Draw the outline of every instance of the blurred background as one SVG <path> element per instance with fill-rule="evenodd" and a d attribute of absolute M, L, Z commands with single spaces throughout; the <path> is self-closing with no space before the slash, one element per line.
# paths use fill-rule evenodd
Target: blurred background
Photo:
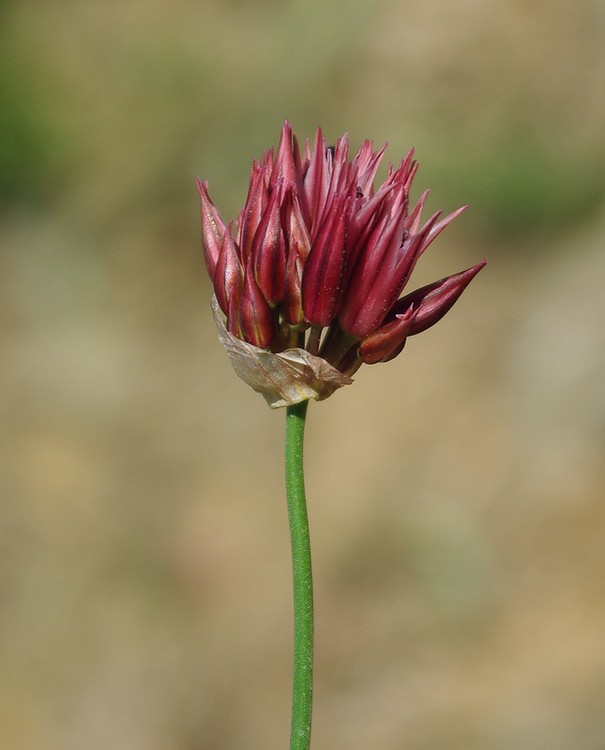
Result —
<path fill-rule="evenodd" d="M 0 6 L 0 200 L 1 491 L 0 505 L 0 746 L 14 750 L 264 750 L 288 744 L 291 654 L 290 560 L 282 474 L 283 412 L 273 412 L 235 376 L 217 340 L 209 309 L 210 287 L 202 261 L 195 176 L 205 179 L 224 218 L 234 218 L 245 197 L 251 160 L 277 141 L 286 116 L 303 141 L 320 123 L 330 141 L 349 130 L 353 150 L 368 136 L 395 162 L 413 145 L 421 165 L 414 190 L 432 187 L 428 211 L 473 205 L 423 256 L 414 287 L 489 258 L 489 264 L 442 323 L 409 343 L 403 356 L 386 365 L 363 367 L 353 385 L 310 407 L 306 459 L 315 566 L 317 625 L 314 749 L 599 750 L 605 746 L 605 294 L 605 7 L 601 0 L 497 0 L 353 1 L 140 0 L 87 3 L 82 0 L 4 1 Z"/>

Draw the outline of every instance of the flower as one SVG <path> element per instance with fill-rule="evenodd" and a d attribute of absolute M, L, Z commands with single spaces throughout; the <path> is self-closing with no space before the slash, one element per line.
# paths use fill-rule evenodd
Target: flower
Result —
<path fill-rule="evenodd" d="M 375 191 L 373 183 L 386 146 L 376 152 L 371 141 L 364 141 L 356 155 L 349 160 L 349 140 L 346 134 L 329 148 L 319 127 L 312 147 L 307 139 L 302 154 L 289 122 L 284 123 L 277 152 L 267 151 L 261 160 L 253 162 L 247 199 L 236 221 L 226 225 L 210 199 L 206 181 L 197 181 L 201 205 L 202 233 L 205 262 L 215 290 L 216 303 L 226 320 L 215 310 L 219 331 L 239 375 L 265 395 L 273 388 L 277 371 L 286 363 L 281 380 L 296 379 L 295 395 L 266 398 L 272 406 L 280 406 L 310 397 L 324 398 L 336 388 L 349 382 L 362 363 L 372 364 L 389 361 L 401 352 L 408 338 L 430 328 L 446 314 L 486 261 L 400 297 L 418 260 L 430 244 L 468 206 L 463 206 L 442 218 L 439 211 L 423 222 L 421 216 L 428 190 L 411 207 L 409 193 L 418 165 L 411 150 L 396 168 L 390 163 L 385 181 Z M 301 388 L 313 381 L 310 395 Z"/>

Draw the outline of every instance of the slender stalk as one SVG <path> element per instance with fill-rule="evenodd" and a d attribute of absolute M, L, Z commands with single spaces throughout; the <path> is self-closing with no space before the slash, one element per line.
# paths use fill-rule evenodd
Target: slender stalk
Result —
<path fill-rule="evenodd" d="M 303 439 L 308 400 L 287 408 L 286 420 L 285 467 L 287 497 L 293 567 L 294 642 L 292 710 L 290 750 L 308 750 L 310 745 L 312 702 L 313 642 L 313 595 L 310 538 L 304 486 L 303 455 Z"/>

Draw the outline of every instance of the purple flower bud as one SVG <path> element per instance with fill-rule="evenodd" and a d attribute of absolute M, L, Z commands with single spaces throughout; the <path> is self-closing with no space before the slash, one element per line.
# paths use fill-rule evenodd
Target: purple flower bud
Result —
<path fill-rule="evenodd" d="M 428 329 L 440 320 L 452 307 L 472 280 L 486 264 L 485 260 L 480 263 L 459 273 L 449 276 L 418 289 L 398 300 L 390 313 L 396 317 L 403 314 L 414 313 L 408 335 L 415 335 Z"/>
<path fill-rule="evenodd" d="M 287 322 L 293 326 L 300 325 L 304 319 L 302 304 L 302 271 L 311 247 L 311 243 L 307 228 L 304 221 L 297 195 L 288 189 L 282 205 L 282 220 L 287 245 L 287 257 L 285 277 L 284 311 Z"/>
<path fill-rule="evenodd" d="M 309 253 L 304 269 L 302 281 L 302 304 L 306 320 L 316 326 L 327 326 L 331 324 L 338 310 L 342 294 L 346 264 L 345 257 L 345 235 L 348 200 L 342 195 L 336 195 Z"/>
<path fill-rule="evenodd" d="M 270 305 L 275 305 L 283 300 L 285 285 L 285 278 L 286 256 L 285 243 L 281 221 L 281 199 L 282 191 L 280 183 L 275 189 L 265 210 L 252 241 L 251 256 L 254 266 L 255 277 L 259 287 Z"/>
<path fill-rule="evenodd" d="M 402 350 L 411 327 L 414 315 L 414 311 L 410 308 L 404 314 L 396 314 L 393 320 L 375 331 L 364 339 L 359 346 L 359 357 L 365 364 L 374 364 L 380 362 L 386 362 L 397 356 Z"/>
<path fill-rule="evenodd" d="M 339 323 L 343 330 L 361 338 L 375 330 L 381 323 L 388 311 L 397 299 L 408 279 L 422 248 L 422 242 L 431 225 L 426 226 L 421 234 L 413 236 L 408 234 L 403 227 L 406 217 L 404 212 L 405 206 L 397 194 L 393 200 L 393 213 L 386 213 L 381 219 L 368 239 L 365 247 L 353 269 L 339 318 Z M 403 187 L 399 191 L 403 196 Z"/>
<path fill-rule="evenodd" d="M 280 182 L 285 186 L 291 185 L 301 197 L 304 201 L 302 170 L 298 145 L 296 138 L 288 121 L 285 122 L 282 128 L 280 140 L 271 175 L 270 182 L 274 189 Z"/>
<path fill-rule="evenodd" d="M 252 169 L 248 194 L 246 202 L 239 217 L 238 224 L 239 231 L 238 240 L 242 260 L 245 264 L 250 254 L 253 238 L 260 223 L 263 214 L 269 201 L 268 194 L 265 184 L 265 168 L 255 163 Z"/>
<path fill-rule="evenodd" d="M 230 297 L 234 296 L 239 300 L 243 283 L 243 270 L 237 252 L 236 244 L 231 234 L 231 225 L 224 234 L 215 269 L 215 273 L 213 278 L 215 293 L 220 306 L 224 313 L 228 314 Z"/>
<path fill-rule="evenodd" d="M 202 236 L 205 260 L 210 277 L 213 278 L 223 237 L 226 231 L 225 225 L 209 197 L 207 189 L 207 181 L 203 181 L 197 180 L 196 183 L 200 198 L 200 202 L 202 226 Z"/>
<path fill-rule="evenodd" d="M 276 324 L 270 307 L 255 279 L 251 259 L 249 259 L 245 274 L 244 282 L 240 302 L 239 321 L 244 339 L 258 348 L 267 349 L 271 348 L 276 331 Z"/>
<path fill-rule="evenodd" d="M 316 235 L 324 213 L 330 182 L 330 170 L 327 145 L 320 128 L 317 128 L 313 151 L 310 157 L 310 161 L 304 180 L 304 192 L 309 213 L 308 226 L 312 239 Z"/>

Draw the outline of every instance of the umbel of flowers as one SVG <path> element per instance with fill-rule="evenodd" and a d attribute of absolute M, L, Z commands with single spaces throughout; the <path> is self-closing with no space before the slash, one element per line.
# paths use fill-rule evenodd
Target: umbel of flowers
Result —
<path fill-rule="evenodd" d="M 226 225 L 210 199 L 205 181 L 198 181 L 205 262 L 215 290 L 216 303 L 226 318 L 226 329 L 219 311 L 215 309 L 220 335 L 240 376 L 265 395 L 271 406 L 282 406 L 311 397 L 323 398 L 348 382 L 362 363 L 388 362 L 401 352 L 408 338 L 429 329 L 447 313 L 485 262 L 401 296 L 421 255 L 435 239 L 467 206 L 462 207 L 443 217 L 439 211 L 423 221 L 422 214 L 428 190 L 411 206 L 410 188 L 418 167 L 411 150 L 396 168 L 390 163 L 385 181 L 375 190 L 374 179 L 386 147 L 375 152 L 371 141 L 364 141 L 356 155 L 349 159 L 349 142 L 346 134 L 329 148 L 319 127 L 312 146 L 307 139 L 302 152 L 287 120 L 283 125 L 277 153 L 270 149 L 261 160 L 253 162 L 247 199 L 236 221 Z M 294 382 L 294 394 L 283 395 L 284 380 Z M 276 386 L 278 395 L 268 395 Z"/>

